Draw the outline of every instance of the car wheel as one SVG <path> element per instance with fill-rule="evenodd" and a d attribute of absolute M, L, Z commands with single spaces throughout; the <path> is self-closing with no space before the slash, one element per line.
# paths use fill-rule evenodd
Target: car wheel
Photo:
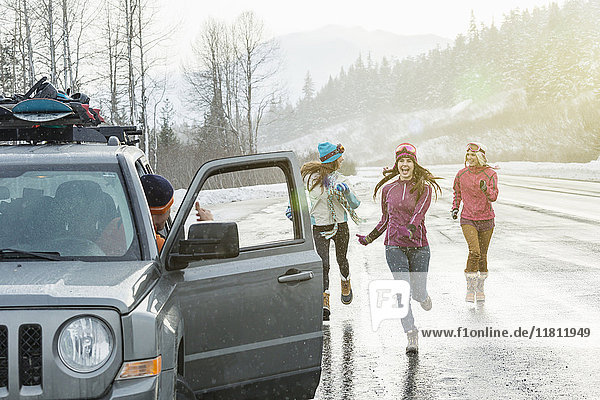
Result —
<path fill-rule="evenodd" d="M 196 400 L 193 390 L 191 388 L 180 374 L 177 374 L 177 377 L 175 389 L 175 400 Z"/>

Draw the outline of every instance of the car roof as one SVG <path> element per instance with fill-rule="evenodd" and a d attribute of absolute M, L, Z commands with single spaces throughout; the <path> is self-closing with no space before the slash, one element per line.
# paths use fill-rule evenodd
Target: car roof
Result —
<path fill-rule="evenodd" d="M 117 154 L 122 154 L 128 158 L 135 160 L 144 155 L 142 151 L 136 147 L 124 145 L 116 146 L 109 146 L 106 144 L 79 144 L 67 143 L 69 144 L 13 145 L 4 145 L 0 146 L 0 158 L 3 163 L 17 163 L 22 164 L 26 163 L 39 164 L 67 164 L 90 163 L 117 163 Z"/>

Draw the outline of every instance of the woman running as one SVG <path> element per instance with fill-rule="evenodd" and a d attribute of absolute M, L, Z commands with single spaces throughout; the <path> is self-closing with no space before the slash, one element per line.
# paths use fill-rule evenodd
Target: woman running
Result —
<path fill-rule="evenodd" d="M 466 302 L 485 301 L 484 282 L 488 276 L 487 255 L 489 245 L 495 225 L 495 215 L 491 203 L 497 200 L 498 192 L 498 180 L 496 172 L 487 164 L 486 149 L 481 143 L 472 142 L 467 145 L 465 160 L 465 167 L 458 172 L 455 178 L 453 186 L 454 194 L 452 209 L 452 218 L 457 220 L 461 201 L 463 205 L 460 216 L 460 224 L 468 246 L 468 256 L 464 272 L 467 284 L 467 292 L 465 298 Z"/>
<path fill-rule="evenodd" d="M 347 219 L 348 213 L 356 224 L 360 220 L 354 210 L 359 206 L 360 202 L 353 193 L 346 178 L 338 172 L 343 160 L 342 154 L 344 150 L 343 146 L 325 142 L 318 145 L 320 161 L 311 161 L 304 164 L 301 168 L 301 174 L 307 187 L 310 204 L 310 213 L 316 250 L 323 262 L 323 320 L 328 321 L 330 317 L 329 286 L 329 272 L 330 268 L 329 253 L 330 240 L 334 241 L 337 261 L 341 276 L 341 300 L 343 304 L 350 304 L 353 298 L 350 280 L 350 272 L 347 257 L 349 234 Z"/>
<path fill-rule="evenodd" d="M 433 191 L 436 197 L 441 189 L 430 172 L 417 163 L 416 147 L 408 143 L 402 143 L 395 150 L 396 161 L 392 169 L 384 169 L 384 178 L 375 186 L 374 197 L 383 185 L 381 200 L 382 208 L 382 218 L 375 228 L 366 236 L 358 235 L 358 241 L 363 245 L 368 245 L 385 232 L 386 260 L 394 278 L 408 282 L 411 289 L 411 297 L 420 303 L 422 308 L 427 311 L 432 308 L 432 302 L 426 287 L 430 256 L 430 251 L 426 235 L 425 215 L 430 205 Z M 408 304 L 409 308 L 408 313 L 401 321 L 408 340 L 406 354 L 418 353 L 418 330 L 414 323 L 414 319 L 409 299 Z M 399 178 L 383 186 L 387 182 L 396 177 Z"/>

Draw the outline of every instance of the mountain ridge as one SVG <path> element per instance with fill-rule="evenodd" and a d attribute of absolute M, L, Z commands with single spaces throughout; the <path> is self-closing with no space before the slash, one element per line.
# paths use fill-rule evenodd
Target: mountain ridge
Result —
<path fill-rule="evenodd" d="M 382 30 L 369 30 L 356 26 L 327 25 L 320 28 L 308 31 L 296 32 L 277 37 L 284 59 L 281 73 L 282 79 L 287 83 L 289 99 L 293 102 L 302 97 L 302 89 L 307 72 L 309 72 L 314 83 L 314 90 L 318 91 L 327 81 L 329 77 L 337 75 L 341 68 L 347 69 L 361 54 L 365 63 L 369 55 L 374 62 L 379 62 L 385 56 L 389 61 L 422 54 L 438 46 L 442 48 L 452 43 L 452 40 L 431 34 L 413 35 L 400 35 Z"/>

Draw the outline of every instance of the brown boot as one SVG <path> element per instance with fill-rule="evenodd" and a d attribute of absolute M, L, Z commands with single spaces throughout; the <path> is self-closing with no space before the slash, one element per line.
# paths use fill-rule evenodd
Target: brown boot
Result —
<path fill-rule="evenodd" d="M 324 292 L 323 293 L 323 321 L 329 321 L 330 319 L 330 294 L 328 290 Z"/>
<path fill-rule="evenodd" d="M 341 302 L 346 305 L 347 305 L 351 303 L 353 299 L 353 294 L 350 281 L 350 276 L 346 277 L 348 278 L 341 277 Z"/>
<path fill-rule="evenodd" d="M 476 300 L 479 302 L 485 302 L 484 283 L 485 280 L 488 276 L 488 272 L 479 272 L 479 275 L 477 279 L 476 289 Z"/>
<path fill-rule="evenodd" d="M 475 293 L 477 281 L 478 275 L 477 277 L 477 272 L 465 272 L 465 276 L 467 284 L 467 290 L 465 300 L 467 302 L 475 302 Z"/>

